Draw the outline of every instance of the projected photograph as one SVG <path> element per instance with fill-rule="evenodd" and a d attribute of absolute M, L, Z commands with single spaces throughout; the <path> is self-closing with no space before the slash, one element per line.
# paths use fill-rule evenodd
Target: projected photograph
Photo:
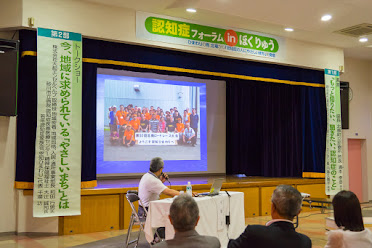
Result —
<path fill-rule="evenodd" d="M 202 153 L 206 154 L 205 95 L 206 86 L 202 83 L 187 82 L 134 77 L 108 75 L 98 74 L 97 82 L 97 169 L 107 173 L 113 172 L 132 173 L 148 171 L 148 163 L 139 163 L 145 161 L 149 161 L 155 157 L 162 157 L 164 161 L 171 161 L 177 165 L 167 168 L 167 171 L 206 171 L 206 161 L 199 163 L 204 159 Z M 143 169 L 138 168 L 143 164 Z"/>
<path fill-rule="evenodd" d="M 107 110 L 106 114 L 104 131 L 104 160 L 107 161 L 136 161 L 140 159 L 149 160 L 161 154 L 164 160 L 200 160 L 200 138 L 197 137 L 203 131 L 199 127 L 199 109 L 198 105 L 199 99 L 199 91 L 198 87 L 191 86 L 171 85 L 124 81 L 109 80 L 105 82 L 105 106 Z"/>

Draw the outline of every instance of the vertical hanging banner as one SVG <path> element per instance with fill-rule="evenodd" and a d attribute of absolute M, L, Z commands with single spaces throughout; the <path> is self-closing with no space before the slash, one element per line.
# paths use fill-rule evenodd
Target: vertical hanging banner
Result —
<path fill-rule="evenodd" d="M 37 112 L 37 127 L 35 151 L 34 191 L 33 198 L 33 217 L 41 217 L 75 215 L 80 215 L 81 175 L 81 133 L 82 95 L 82 38 L 81 34 L 56 30 L 37 28 L 37 88 L 38 105 Z"/>
<path fill-rule="evenodd" d="M 325 87 L 327 111 L 327 123 L 326 146 L 326 158 L 325 162 L 326 180 L 326 195 L 334 195 L 343 189 L 343 180 L 342 147 L 342 137 L 341 114 L 340 89 L 340 84 L 339 71 L 335 70 L 325 69 Z"/>

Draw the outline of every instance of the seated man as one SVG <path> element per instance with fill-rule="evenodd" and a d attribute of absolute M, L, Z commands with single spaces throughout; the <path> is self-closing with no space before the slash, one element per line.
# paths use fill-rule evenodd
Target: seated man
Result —
<path fill-rule="evenodd" d="M 300 213 L 302 204 L 302 197 L 299 191 L 291 186 L 287 185 L 279 185 L 274 191 L 272 196 L 271 211 L 272 220 L 268 222 L 265 226 L 259 225 L 248 225 L 243 233 L 237 239 L 229 241 L 228 248 L 252 247 L 253 248 L 257 247 L 262 248 L 311 248 L 312 246 L 311 240 L 305 235 L 296 232 L 292 220 Z"/>
<path fill-rule="evenodd" d="M 186 123 L 185 126 L 183 138 L 183 143 L 188 144 L 192 144 L 190 145 L 195 146 L 196 142 L 196 138 L 194 130 L 191 127 L 190 129 L 190 124 L 188 123 Z"/>
<path fill-rule="evenodd" d="M 119 142 L 118 143 L 119 139 L 119 135 L 117 131 L 113 131 L 110 136 L 111 136 L 110 139 L 111 144 L 113 145 L 117 145 Z"/>
<path fill-rule="evenodd" d="M 171 223 L 174 227 L 175 233 L 174 239 L 164 241 L 155 245 L 154 247 L 163 248 L 170 247 L 168 248 L 177 247 L 183 248 L 189 247 L 196 248 L 200 247 L 207 248 L 217 248 L 221 247 L 220 243 L 218 238 L 210 236 L 204 236 L 200 235 L 194 230 L 197 225 L 200 217 L 199 214 L 199 210 L 197 204 L 194 199 L 190 196 L 186 194 L 181 194 L 175 199 L 171 205 L 169 218 Z"/>
<path fill-rule="evenodd" d="M 166 180 L 168 178 L 167 174 L 163 173 L 162 172 L 164 165 L 164 161 L 159 157 L 151 159 L 149 171 L 143 175 L 140 181 L 138 189 L 138 195 L 142 202 L 144 206 L 139 205 L 139 209 L 138 212 L 140 216 L 144 216 L 144 212 L 143 208 L 148 209 L 150 201 L 158 200 L 160 194 L 164 194 L 170 196 L 175 196 L 180 194 L 177 190 L 170 189 L 163 184 Z M 165 238 L 165 233 L 164 228 L 159 228 L 158 232 L 161 238 Z"/>
<path fill-rule="evenodd" d="M 124 133 L 123 140 L 123 145 L 128 147 L 131 146 L 135 145 L 135 135 L 133 130 L 132 129 L 131 125 L 127 125 L 127 127 Z"/>

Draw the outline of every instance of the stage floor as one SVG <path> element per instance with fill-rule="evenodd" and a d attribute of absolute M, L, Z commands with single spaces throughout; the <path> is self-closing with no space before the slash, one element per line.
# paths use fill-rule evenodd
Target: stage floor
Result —
<path fill-rule="evenodd" d="M 266 186 L 282 184 L 299 184 L 320 183 L 324 183 L 324 179 L 293 178 L 283 178 L 261 177 L 248 177 L 244 175 L 224 175 L 220 176 L 210 176 L 198 177 L 194 176 L 190 177 L 171 177 L 170 180 L 172 186 L 180 186 L 187 185 L 188 181 L 190 181 L 192 185 L 207 185 L 212 184 L 214 179 L 219 178 L 223 178 L 225 183 L 238 185 L 245 186 Z M 140 181 L 140 177 L 136 179 L 101 179 L 97 180 L 97 187 L 94 189 L 106 189 L 125 188 L 129 188 L 138 187 Z M 166 186 L 170 183 L 165 182 Z"/>

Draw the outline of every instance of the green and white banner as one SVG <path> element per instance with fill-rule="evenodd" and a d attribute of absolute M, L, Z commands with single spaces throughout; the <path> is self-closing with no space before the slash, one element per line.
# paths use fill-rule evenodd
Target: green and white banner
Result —
<path fill-rule="evenodd" d="M 342 137 L 341 114 L 340 89 L 340 84 L 339 71 L 335 70 L 325 69 L 325 87 L 327 111 L 327 123 L 326 146 L 325 168 L 326 180 L 326 195 L 334 195 L 343 189 L 343 170 L 342 147 Z"/>
<path fill-rule="evenodd" d="M 38 77 L 37 88 L 38 105 L 37 112 L 37 127 L 35 153 L 34 190 L 33 199 L 33 216 L 38 217 L 80 215 L 81 173 L 81 133 L 82 95 L 82 38 L 81 34 L 56 30 L 37 28 L 37 73 Z"/>
<path fill-rule="evenodd" d="M 270 58 L 275 60 L 285 56 L 285 39 L 283 38 L 251 31 L 202 25 L 186 20 L 142 12 L 136 12 L 136 34 L 137 38 L 149 40 L 190 46 L 202 48 L 242 54 Z"/>

